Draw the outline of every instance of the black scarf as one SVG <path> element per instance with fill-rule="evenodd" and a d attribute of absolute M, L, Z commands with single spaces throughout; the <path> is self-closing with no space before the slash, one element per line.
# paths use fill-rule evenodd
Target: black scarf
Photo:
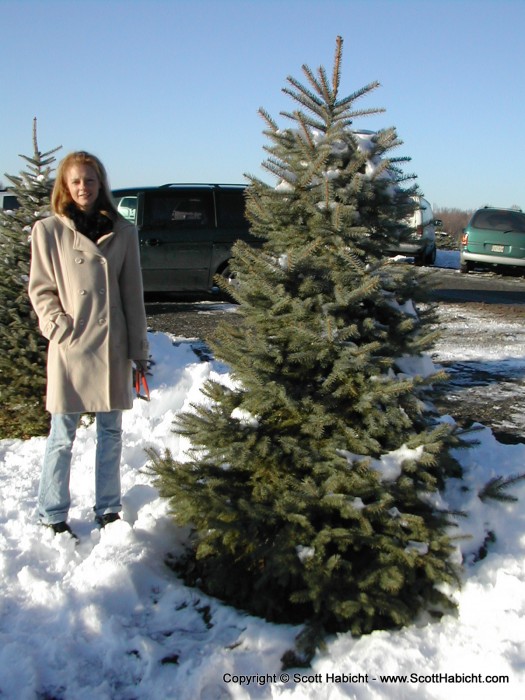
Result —
<path fill-rule="evenodd" d="M 95 243 L 104 235 L 112 231 L 114 227 L 114 222 L 107 216 L 100 211 L 96 210 L 88 213 L 84 212 L 77 207 L 73 202 L 66 206 L 65 211 L 66 215 L 72 220 L 75 226 L 76 230 L 86 236 Z"/>

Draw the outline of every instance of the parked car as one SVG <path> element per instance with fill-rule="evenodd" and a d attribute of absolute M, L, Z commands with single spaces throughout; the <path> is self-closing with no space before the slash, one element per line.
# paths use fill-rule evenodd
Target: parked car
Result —
<path fill-rule="evenodd" d="M 0 190 L 0 209 L 5 210 L 13 210 L 18 209 L 20 205 L 15 195 L 11 192 L 7 190 Z"/>
<path fill-rule="evenodd" d="M 244 185 L 206 184 L 169 184 L 158 187 L 129 188 L 114 190 L 113 195 L 118 211 L 137 226 L 139 233 L 144 290 L 150 292 L 199 293 L 220 292 L 213 279 L 218 274 L 227 277 L 232 245 L 238 239 L 255 242 L 249 231 L 249 225 L 245 215 Z"/>
<path fill-rule="evenodd" d="M 414 258 L 416 264 L 421 265 L 425 264 L 430 265 L 434 263 L 436 258 L 436 233 L 435 228 L 441 226 L 442 222 L 434 217 L 431 205 L 426 199 L 421 196 L 415 196 L 416 207 L 412 215 L 403 222 L 413 231 L 407 240 L 401 241 L 396 245 L 388 248 L 388 255 L 403 255 Z"/>
<path fill-rule="evenodd" d="M 495 266 L 499 265 L 525 267 L 525 214 L 520 210 L 489 207 L 485 207 L 474 212 L 463 233 L 460 246 L 460 272 L 467 273 L 477 266 Z"/>

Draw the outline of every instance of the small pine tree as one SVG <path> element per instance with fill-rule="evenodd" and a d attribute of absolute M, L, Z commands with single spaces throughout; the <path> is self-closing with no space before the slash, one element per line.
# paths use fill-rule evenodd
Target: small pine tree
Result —
<path fill-rule="evenodd" d="M 204 401 L 178 419 L 175 430 L 192 441 L 187 462 L 149 451 L 160 494 L 170 499 L 176 522 L 195 528 L 191 549 L 179 568 L 186 580 L 239 607 L 274 621 L 309 621 L 310 630 L 363 632 L 407 624 L 421 611 L 451 607 L 438 585 L 458 581 L 450 556 L 453 548 L 447 533 L 448 515 L 435 508 L 435 493 L 446 477 L 450 462 L 446 448 L 454 435 L 425 410 L 423 380 L 404 376 L 395 365 L 428 349 L 434 340 L 412 301 L 419 291 L 415 268 L 390 262 L 382 256 L 393 236 L 399 236 L 415 190 L 389 152 L 400 144 L 394 129 L 363 133 L 349 128 L 354 118 L 377 110 L 354 111 L 354 102 L 376 88 L 374 83 L 343 99 L 338 99 L 342 42 L 338 39 L 332 81 L 321 67 L 317 75 L 304 66 L 307 86 L 290 77 L 285 91 L 300 107 L 288 115 L 294 126 L 283 129 L 262 109 L 270 142 L 265 168 L 278 178 L 274 187 L 251 176 L 246 206 L 253 233 L 262 240 L 258 248 L 237 242 L 231 264 L 236 283 L 230 291 L 239 304 L 240 323 L 223 323 L 212 343 L 215 354 L 231 367 L 231 382 L 208 381 L 204 389 Z M 384 473 L 384 455 L 400 449 L 406 454 L 400 473 Z"/>
<path fill-rule="evenodd" d="M 0 309 L 0 438 L 25 438 L 46 433 L 48 429 L 48 419 L 44 406 L 46 375 L 46 355 L 47 343 L 39 331 L 36 316 L 31 306 L 27 292 L 30 263 L 30 233 L 35 222 L 50 214 L 50 194 L 52 187 L 51 166 L 55 159 L 53 155 L 59 148 L 42 154 L 38 148 L 36 118 L 33 124 L 33 157 L 21 156 L 29 166 L 17 176 L 4 175 L 11 184 L 10 189 L 16 196 L 20 206 L 14 211 L 0 211 L 0 295 L 2 302 Z"/>

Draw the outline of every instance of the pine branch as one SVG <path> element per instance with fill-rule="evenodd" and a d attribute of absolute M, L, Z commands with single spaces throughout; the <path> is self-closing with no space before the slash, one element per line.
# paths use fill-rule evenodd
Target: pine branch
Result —
<path fill-rule="evenodd" d="M 337 36 L 336 41 L 336 46 L 334 58 L 334 63 L 332 75 L 332 90 L 334 95 L 337 95 L 339 91 L 341 72 L 342 51 L 343 45 L 343 40 L 341 36 Z"/>
<path fill-rule="evenodd" d="M 517 502 L 518 498 L 505 492 L 505 490 L 515 485 L 520 481 L 525 480 L 525 473 L 521 474 L 516 474 L 505 477 L 501 475 L 491 478 L 478 493 L 480 500 L 485 501 L 490 499 L 502 502 Z"/>

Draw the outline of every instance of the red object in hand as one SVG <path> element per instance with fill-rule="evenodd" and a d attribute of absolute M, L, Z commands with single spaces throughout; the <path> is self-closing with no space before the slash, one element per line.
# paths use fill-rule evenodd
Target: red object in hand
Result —
<path fill-rule="evenodd" d="M 137 398 L 143 399 L 150 402 L 150 394 L 145 372 L 142 369 L 136 368 L 134 370 L 134 381 L 136 394 Z M 144 394 L 141 394 L 141 389 L 144 389 Z"/>

